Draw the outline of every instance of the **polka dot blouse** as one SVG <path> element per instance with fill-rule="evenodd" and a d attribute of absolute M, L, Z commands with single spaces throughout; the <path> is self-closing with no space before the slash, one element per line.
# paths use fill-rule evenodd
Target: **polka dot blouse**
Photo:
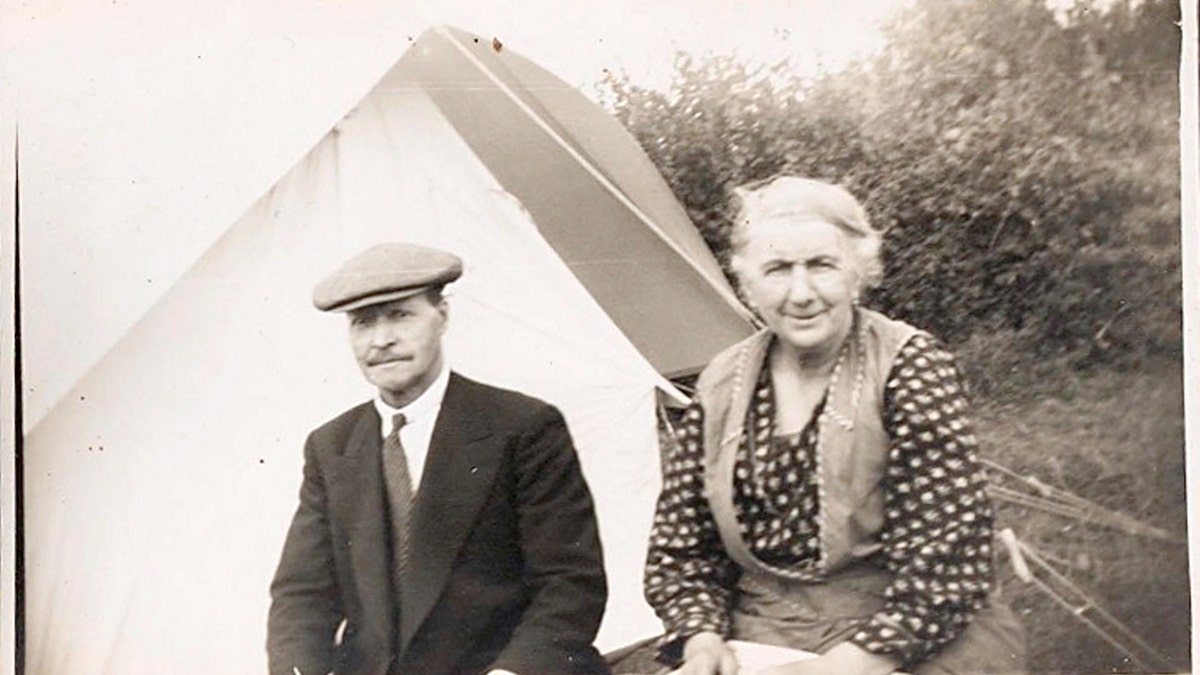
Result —
<path fill-rule="evenodd" d="M 985 483 L 975 457 L 976 442 L 966 416 L 967 406 L 952 355 L 927 334 L 916 334 L 902 347 L 886 381 L 882 412 L 890 442 L 885 477 L 885 521 L 879 537 L 883 547 L 878 562 L 896 575 L 886 591 L 887 605 L 857 630 L 851 640 L 868 651 L 893 657 L 904 663 L 918 662 L 958 636 L 986 599 L 992 580 L 992 511 L 984 491 Z M 663 490 L 658 501 L 645 574 L 646 597 L 666 626 L 661 655 L 667 661 L 677 661 L 685 638 L 706 630 L 729 636 L 729 607 L 740 569 L 725 552 L 703 491 L 702 407 L 696 402 L 685 413 L 678 444 L 667 452 Z M 755 431 L 754 457 L 744 442 L 737 452 L 734 475 L 735 507 L 742 536 L 754 556 L 770 564 L 800 571 L 815 569 L 820 550 L 815 453 L 817 423 L 823 401 L 801 433 L 773 435 L 774 400 L 769 369 L 763 367 L 748 422 Z"/>

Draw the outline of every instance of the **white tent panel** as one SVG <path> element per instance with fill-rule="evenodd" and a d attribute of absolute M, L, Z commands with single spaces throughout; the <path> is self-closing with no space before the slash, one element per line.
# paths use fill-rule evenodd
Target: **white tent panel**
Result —
<path fill-rule="evenodd" d="M 469 376 L 533 393 L 560 406 L 569 422 L 598 506 L 612 591 L 598 645 L 603 651 L 660 630 L 640 595 L 642 559 L 659 480 L 654 418 L 655 386 L 666 386 L 544 242 L 526 213 L 499 187 L 423 94 L 396 81 L 384 82 L 217 242 L 189 272 L 26 438 L 27 669 L 31 673 L 247 673 L 264 671 L 267 589 L 297 495 L 303 438 L 309 429 L 372 394 L 357 371 L 346 342 L 344 320 L 315 311 L 308 302 L 311 286 L 339 262 L 373 242 L 406 239 L 459 251 L 467 263 L 464 278 L 451 287 L 451 320 L 446 342 L 451 364 Z"/>

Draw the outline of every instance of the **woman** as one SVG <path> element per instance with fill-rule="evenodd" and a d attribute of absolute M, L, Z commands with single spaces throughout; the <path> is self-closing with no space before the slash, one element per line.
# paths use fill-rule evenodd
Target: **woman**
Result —
<path fill-rule="evenodd" d="M 1011 613 L 988 595 L 992 586 L 992 513 L 979 470 L 963 392 L 951 355 L 929 334 L 858 306 L 859 294 L 879 282 L 879 238 L 858 202 L 840 186 L 786 175 L 735 190 L 739 210 L 731 233 L 732 263 L 745 298 L 767 328 L 717 356 L 699 378 L 697 400 L 687 411 L 678 446 L 669 453 L 652 535 L 645 576 L 646 596 L 667 628 L 659 656 L 688 675 L 733 675 L 737 665 L 724 639 L 733 638 L 787 646 L 821 654 L 818 658 L 777 667 L 776 673 L 802 674 L 1012 672 L 1023 668 L 1023 633 Z"/>

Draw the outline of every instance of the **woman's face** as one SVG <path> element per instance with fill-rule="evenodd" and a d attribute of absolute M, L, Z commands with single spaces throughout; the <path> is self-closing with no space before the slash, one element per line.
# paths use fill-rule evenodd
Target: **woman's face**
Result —
<path fill-rule="evenodd" d="M 783 219 L 748 225 L 744 248 L 737 256 L 737 267 L 746 297 L 778 338 L 804 356 L 830 352 L 837 349 L 849 331 L 852 323 L 852 308 L 859 282 L 856 262 L 847 237 L 837 225 L 817 220 L 799 221 Z"/>

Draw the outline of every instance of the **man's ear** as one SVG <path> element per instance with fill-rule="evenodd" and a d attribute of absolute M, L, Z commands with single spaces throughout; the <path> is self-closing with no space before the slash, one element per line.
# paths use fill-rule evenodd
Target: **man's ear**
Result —
<path fill-rule="evenodd" d="M 442 325 L 438 334 L 444 334 L 448 320 L 448 301 L 442 296 L 435 305 L 435 308 L 442 317 Z"/>

